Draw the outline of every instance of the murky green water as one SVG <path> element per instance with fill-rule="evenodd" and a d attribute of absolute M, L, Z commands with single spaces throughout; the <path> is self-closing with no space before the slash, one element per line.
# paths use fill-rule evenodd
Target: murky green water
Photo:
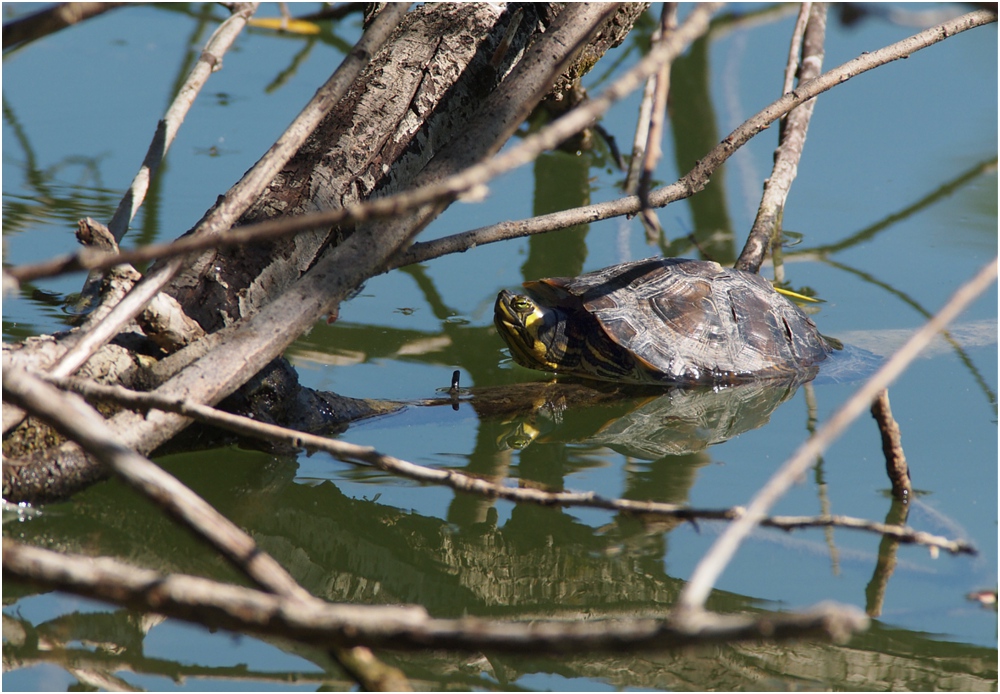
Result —
<path fill-rule="evenodd" d="M 997 584 L 997 299 L 994 287 L 961 317 L 953 342 L 943 342 L 907 371 L 889 391 L 917 491 L 907 522 L 915 528 L 976 543 L 978 557 L 931 557 L 926 549 L 898 546 L 891 574 L 877 568 L 890 550 L 877 536 L 848 530 L 757 531 L 722 577 L 709 606 L 722 611 L 784 610 L 832 599 L 877 613 L 870 630 L 846 644 L 744 645 L 684 653 L 545 658 L 468 654 L 378 654 L 427 689 L 997 689 L 996 612 L 966 600 L 967 593 Z M 334 601 L 424 604 L 436 617 L 469 614 L 510 618 L 614 617 L 665 612 L 722 525 L 649 523 L 599 510 L 545 508 L 479 499 L 349 466 L 321 453 L 286 457 L 233 448 L 164 456 L 159 462 L 247 530 L 312 593 Z M 824 298 L 813 316 L 823 332 L 887 355 L 997 252 L 996 28 L 988 25 L 857 79 L 820 98 L 784 222 L 803 242 L 785 251 L 787 280 Z M 709 392 L 481 417 L 472 405 L 415 408 L 354 426 L 341 437 L 411 461 L 529 485 L 719 508 L 746 503 L 777 467 L 859 384 L 825 377 L 792 393 L 756 394 L 742 405 Z M 614 220 L 475 250 L 372 279 L 332 326 L 320 323 L 288 353 L 305 384 L 347 395 L 410 401 L 434 397 L 459 369 L 463 386 L 481 389 L 543 379 L 513 364 L 491 324 L 496 292 L 540 276 L 572 274 L 655 254 L 697 256 L 687 235 L 719 262 L 732 262 L 751 223 L 776 140 L 766 133 L 727 165 L 702 195 L 658 212 L 670 240 L 663 248 L 647 246 L 637 220 Z M 4 263 L 29 262 L 71 248 L 77 218 L 109 219 L 142 154 L 178 74 L 214 24 L 200 22 L 200 6 L 119 10 L 4 57 Z M 62 595 L 4 585 L 4 688 L 38 690 L 74 688 L 100 672 L 146 689 L 313 689 L 351 686 L 323 654 L 281 643 L 214 633 Z M 240 40 L 182 128 L 162 178 L 128 236 L 134 244 L 181 234 L 266 149 L 334 67 L 358 31 L 354 20 L 313 42 L 254 30 Z M 670 132 L 658 178 L 669 183 L 731 129 L 778 95 L 792 16 L 722 32 L 694 48 L 674 73 Z M 226 565 L 122 486 L 109 481 L 26 522 L 5 522 L 4 535 L 62 550 L 116 556 L 141 566 L 240 581 Z M 616 197 L 621 177 L 600 145 L 585 154 L 552 153 L 493 184 L 484 204 L 456 204 L 427 230 L 426 238 Z M 774 512 L 809 515 L 827 512 L 884 521 L 892 512 L 877 430 L 866 417 L 856 422 Z M 2 302 L 5 341 L 63 327 L 66 296 L 80 289 L 80 276 L 41 282 Z M 831 17 L 825 65 L 835 65 L 916 31 L 874 19 L 847 30 Z M 617 106 L 603 124 L 627 149 L 638 99 Z M 635 55 L 629 41 L 590 75 L 593 90 Z M 628 428 L 652 417 L 655 436 Z"/>

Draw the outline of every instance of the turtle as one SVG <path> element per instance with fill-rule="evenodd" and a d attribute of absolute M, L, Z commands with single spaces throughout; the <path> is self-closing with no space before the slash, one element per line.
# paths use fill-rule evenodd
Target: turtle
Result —
<path fill-rule="evenodd" d="M 615 265 L 575 277 L 553 277 L 523 283 L 527 294 L 500 291 L 495 304 L 494 323 L 516 362 L 529 368 L 592 379 L 624 383 L 680 385 L 691 384 L 727 385 L 762 379 L 808 380 L 837 345 L 820 334 L 813 320 L 759 275 L 726 267 L 712 261 L 655 257 Z"/>

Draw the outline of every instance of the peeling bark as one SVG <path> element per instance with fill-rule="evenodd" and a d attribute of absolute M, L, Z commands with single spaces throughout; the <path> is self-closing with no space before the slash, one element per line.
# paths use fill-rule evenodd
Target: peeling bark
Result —
<path fill-rule="evenodd" d="M 341 207 L 366 198 L 388 195 L 425 180 L 456 172 L 499 149 L 575 57 L 575 48 L 595 34 L 615 5 L 569 6 L 555 13 L 545 5 L 517 4 L 502 9 L 486 4 L 426 5 L 412 11 L 351 89 L 238 223 L 243 225 L 279 216 Z M 181 331 L 195 338 L 191 344 L 150 366 L 132 381 L 161 393 L 211 404 L 221 402 L 239 412 L 309 431 L 328 431 L 342 422 L 387 411 L 391 404 L 346 398 L 301 388 L 291 368 L 279 355 L 286 345 L 363 280 L 381 270 L 394 252 L 449 204 L 447 200 L 391 221 L 315 231 L 264 244 L 204 253 L 170 284 L 169 292 L 207 335 L 199 339 L 189 324 Z M 68 442 L 3 467 L 4 497 L 11 501 L 59 499 L 105 476 L 105 470 Z M 124 410 L 109 422 L 141 454 L 156 450 L 190 423 L 183 417 L 159 411 L 141 415 Z M 280 300 L 295 308 L 296 321 L 286 321 Z M 546 46 L 544 54 L 529 50 L 537 40 Z M 573 39 L 560 43 L 553 39 L 561 31 Z M 159 344 L 174 350 L 184 339 Z M 521 81 L 506 80 L 516 67 Z"/>

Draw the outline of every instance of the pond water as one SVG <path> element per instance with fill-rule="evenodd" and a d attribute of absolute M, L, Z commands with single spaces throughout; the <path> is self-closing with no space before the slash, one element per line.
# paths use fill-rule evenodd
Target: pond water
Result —
<path fill-rule="evenodd" d="M 997 292 L 994 286 L 960 317 L 953 332 L 907 370 L 889 391 L 916 490 L 906 523 L 920 530 L 974 542 L 978 556 L 933 556 L 923 547 L 886 548 L 878 535 L 848 530 L 756 531 L 723 574 L 708 605 L 722 611 L 785 610 L 832 599 L 875 613 L 871 628 L 846 644 L 742 645 L 683 653 L 553 658 L 463 654 L 378 654 L 425 689 L 997 689 L 997 614 L 965 596 L 997 585 Z M 161 457 L 158 461 L 248 531 L 312 593 L 333 601 L 423 603 L 436 617 L 470 614 L 508 618 L 612 617 L 663 613 L 724 526 L 643 521 L 598 510 L 543 508 L 475 498 L 341 463 L 324 454 L 283 456 L 230 447 Z M 995 25 L 975 29 L 853 80 L 819 98 L 783 224 L 801 242 L 784 250 L 787 281 L 824 299 L 809 309 L 822 332 L 885 357 L 997 252 L 997 37 Z M 650 247 L 637 220 L 610 220 L 535 238 L 487 246 L 373 278 L 341 311 L 337 324 L 319 323 L 288 351 L 304 384 L 350 396 L 413 401 L 436 397 L 458 369 L 463 387 L 483 389 L 546 379 L 514 364 L 491 323 L 496 292 L 539 277 L 574 274 L 653 255 L 699 256 L 689 237 L 722 264 L 733 262 L 750 228 L 775 145 L 776 127 L 736 154 L 701 195 L 658 211 L 669 241 Z M 864 369 L 843 379 L 822 378 L 793 392 L 752 397 L 751 415 L 711 394 L 677 394 L 664 412 L 650 398 L 521 416 L 480 417 L 469 400 L 452 407 L 408 407 L 400 413 L 355 424 L 340 437 L 413 462 L 549 489 L 564 489 L 717 508 L 744 505 L 794 449 L 858 387 Z M 107 222 L 138 165 L 166 103 L 223 11 L 218 6 L 167 5 L 119 9 L 4 56 L 3 237 L 5 266 L 73 250 L 76 220 L 87 215 Z M 310 690 L 351 686 L 323 654 L 281 641 L 235 637 L 60 594 L 47 594 L 4 585 L 4 689 L 45 690 L 114 685 L 156 689 Z M 171 239 L 183 232 L 271 145 L 360 33 L 354 15 L 306 39 L 253 28 L 241 37 L 196 103 L 124 245 Z M 794 14 L 741 4 L 678 64 L 673 78 L 670 127 L 656 179 L 669 184 L 735 126 L 777 97 Z M 110 481 L 24 521 L 5 520 L 4 536 L 74 552 L 111 555 L 150 568 L 240 581 L 220 560 L 119 484 Z M 497 222 L 617 198 L 623 178 L 600 141 L 593 152 L 554 152 L 492 183 L 483 203 L 452 205 L 420 238 L 426 240 Z M 773 511 L 780 515 L 837 514 L 882 521 L 893 515 L 877 428 L 866 416 L 855 423 Z M 3 300 L 4 341 L 66 328 L 68 297 L 81 288 L 81 276 L 40 281 Z M 918 31 L 876 16 L 846 27 L 831 14 L 824 65 L 832 67 Z M 595 91 L 634 62 L 649 20 L 586 78 Z M 638 95 L 617 105 L 602 123 L 624 150 L 632 140 Z M 656 441 L 614 434 L 649 413 L 682 423 Z M 713 420 L 681 421 L 677 408 L 683 399 Z M 37 8 L 4 5 L 5 21 Z M 894 551 L 894 570 L 878 567 Z"/>

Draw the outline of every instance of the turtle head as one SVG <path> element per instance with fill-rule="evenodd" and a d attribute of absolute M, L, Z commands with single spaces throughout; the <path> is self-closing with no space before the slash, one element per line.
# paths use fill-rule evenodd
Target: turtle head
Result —
<path fill-rule="evenodd" d="M 494 322 L 500 335 L 508 346 L 515 361 L 524 367 L 549 371 L 563 370 L 561 358 L 565 356 L 566 337 L 565 332 L 566 316 L 560 309 L 544 306 L 528 296 L 503 290 L 499 293 L 495 305 Z"/>

